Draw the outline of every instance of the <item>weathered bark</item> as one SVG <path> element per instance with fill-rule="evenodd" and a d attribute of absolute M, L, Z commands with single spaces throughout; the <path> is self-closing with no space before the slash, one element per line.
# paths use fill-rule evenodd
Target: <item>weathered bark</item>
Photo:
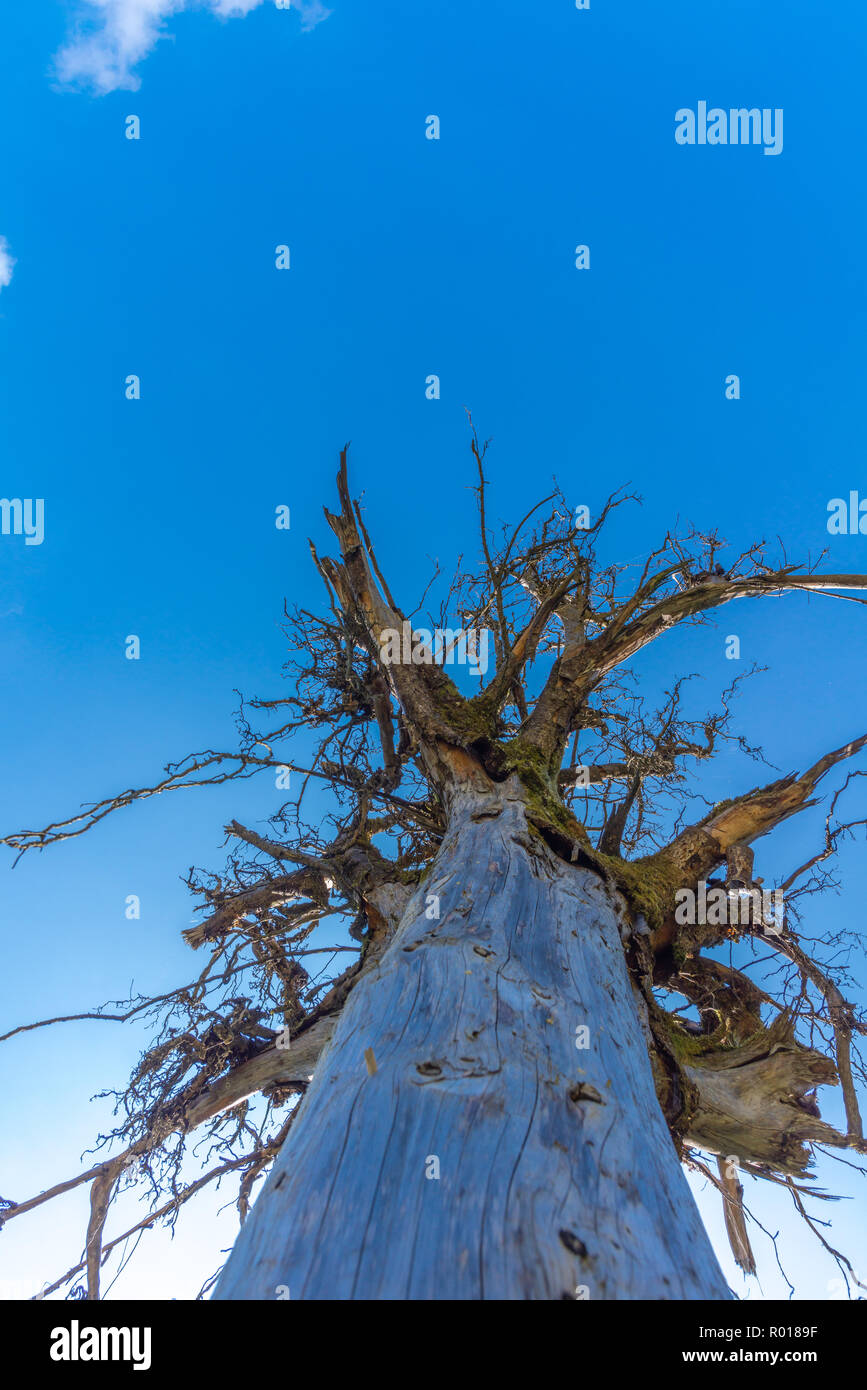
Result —
<path fill-rule="evenodd" d="M 647 1046 L 621 946 L 622 903 L 592 870 L 559 860 L 529 828 L 515 779 L 484 793 L 466 788 L 455 794 L 448 832 L 431 873 L 411 900 L 396 934 L 350 995 L 280 1156 L 239 1237 L 214 1296 L 223 1299 L 267 1299 L 287 1285 L 292 1299 L 725 1299 L 730 1296 L 697 1212 L 655 1092 Z M 590 1028 L 589 1048 L 576 1048 L 576 1029 Z M 439 919 L 427 918 L 434 894 L 439 898 Z M 440 1178 L 427 1177 L 437 1158 Z"/>
<path fill-rule="evenodd" d="M 783 1015 L 763 1034 L 746 1045 L 725 1051 L 715 1051 L 684 1066 L 684 1072 L 696 1090 L 695 1108 L 690 1119 L 688 1139 L 699 1147 L 756 1164 L 769 1164 L 777 1171 L 797 1175 L 805 1174 L 811 1160 L 808 1142 L 846 1143 L 843 1136 L 821 1119 L 815 1106 L 805 1099 L 815 1086 L 839 1084 L 833 1060 L 796 1042 L 788 1019 Z"/>
<path fill-rule="evenodd" d="M 732 1169 L 728 1158 L 719 1157 L 717 1163 L 719 1176 L 717 1181 L 724 1198 L 723 1205 L 724 1220 L 729 1243 L 736 1263 L 747 1274 L 756 1274 L 756 1264 L 747 1229 L 743 1200 L 743 1188 Z"/>
<path fill-rule="evenodd" d="M 268 1047 L 217 1080 L 191 1105 L 185 1109 L 181 1122 L 186 1130 L 191 1130 L 267 1087 L 292 1082 L 307 1082 L 313 1073 L 319 1057 L 334 1029 L 335 1019 L 327 1015 L 318 1020 L 287 1048 Z"/>

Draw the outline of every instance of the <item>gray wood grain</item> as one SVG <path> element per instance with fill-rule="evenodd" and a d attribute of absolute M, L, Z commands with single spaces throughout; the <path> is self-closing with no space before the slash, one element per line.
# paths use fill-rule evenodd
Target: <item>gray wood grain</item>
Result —
<path fill-rule="evenodd" d="M 620 944 L 620 906 L 593 871 L 563 863 L 528 833 L 522 805 L 505 785 L 492 794 L 458 793 L 448 834 L 430 875 L 411 900 L 393 940 L 352 992 L 320 1060 L 290 1136 L 240 1234 L 214 1295 L 217 1299 L 270 1299 L 285 1285 L 291 1299 L 557 1299 L 581 1296 L 597 1299 L 727 1299 L 731 1297 L 701 1223 L 655 1095 L 647 1051 Z M 425 916 L 430 893 L 439 896 L 440 920 Z M 590 1027 L 590 1048 L 576 1048 L 576 1028 Z M 440 1179 L 425 1177 L 431 1156 L 439 1159 Z M 365 1050 L 373 1049 L 375 1074 L 365 1064 Z"/>

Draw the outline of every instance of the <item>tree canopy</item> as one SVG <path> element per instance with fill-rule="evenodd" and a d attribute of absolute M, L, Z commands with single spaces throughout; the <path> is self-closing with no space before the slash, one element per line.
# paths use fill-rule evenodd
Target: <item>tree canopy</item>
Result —
<path fill-rule="evenodd" d="M 351 496 L 344 449 L 337 479 L 339 508 L 325 514 L 338 546 L 334 559 L 309 548 L 325 592 L 320 612 L 285 608 L 287 689 L 281 694 L 241 702 L 235 749 L 207 749 L 169 764 L 151 786 L 125 789 L 41 828 L 7 833 L 2 842 L 20 855 L 84 834 L 115 810 L 159 793 L 263 775 L 292 791 L 264 828 L 229 821 L 227 863 L 218 871 L 189 871 L 200 920 L 183 935 L 202 960 L 189 981 L 165 994 L 13 1027 L 3 1038 L 69 1020 L 148 1018 L 153 1038 L 117 1101 L 118 1125 L 96 1143 L 107 1154 L 86 1170 L 29 1199 L 1 1203 L 4 1223 L 81 1184 L 90 1185 L 90 1217 L 82 1260 L 43 1289 L 99 1298 L 101 1267 L 130 1231 L 106 1239 L 111 1199 L 130 1184 L 145 1184 L 149 1209 L 132 1232 L 170 1220 L 208 1183 L 236 1174 L 242 1223 L 257 1181 L 282 1147 L 320 1054 L 348 995 L 391 937 L 411 896 L 422 889 L 447 827 L 455 786 L 517 780 L 532 833 L 564 860 L 589 866 L 623 895 L 630 916 L 623 943 L 630 974 L 644 999 L 657 1096 L 682 1160 L 718 1187 L 736 1260 L 747 1272 L 755 1269 L 738 1170 L 788 1188 L 793 1204 L 851 1281 L 852 1265 L 829 1244 L 805 1203 L 829 1195 L 809 1185 L 813 1149 L 867 1153 L 857 1096 L 866 1076 L 859 1047 L 867 1022 L 852 1000 L 861 945 L 857 934 L 834 927 L 815 935 L 801 929 L 804 898 L 831 887 L 836 849 L 867 823 L 849 808 L 864 772 L 844 768 L 867 744 L 861 733 L 799 773 L 776 776 L 689 821 L 697 772 L 728 743 L 761 763 L 764 756 L 737 730 L 733 708 L 747 673 L 732 680 L 711 712 L 695 715 L 689 672 L 674 672 L 661 700 L 646 699 L 631 664 L 641 650 L 732 602 L 802 593 L 866 603 L 867 577 L 792 563 L 760 542 L 735 555 L 715 531 L 669 531 L 640 565 L 603 563 L 598 540 L 632 496 L 615 492 L 595 516 L 576 514 L 556 487 L 512 527 L 491 523 L 486 445 L 470 425 L 479 527 L 478 554 L 447 580 L 437 571 L 414 611 L 401 609 L 380 566 L 362 508 Z M 753 844 L 788 819 L 815 805 L 829 788 L 823 836 L 810 857 L 772 886 L 754 874 Z M 461 645 L 478 669 L 482 631 L 493 658 L 470 696 L 449 673 L 449 655 Z M 820 1117 L 816 1087 L 841 1085 L 847 1126 L 839 1131 Z M 210 1164 L 193 1183 L 180 1180 L 190 1134 L 205 1132 Z M 333 811 L 308 822 L 310 788 L 329 788 Z M 343 923 L 349 941 L 321 944 L 321 932 Z M 292 741 L 304 733 L 313 751 L 301 765 Z M 690 914 L 689 893 L 704 907 Z"/>

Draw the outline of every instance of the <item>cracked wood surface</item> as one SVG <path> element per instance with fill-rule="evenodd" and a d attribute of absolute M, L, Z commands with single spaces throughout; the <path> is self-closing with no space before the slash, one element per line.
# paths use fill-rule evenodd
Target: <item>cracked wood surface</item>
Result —
<path fill-rule="evenodd" d="M 286 1284 L 293 1299 L 562 1299 L 584 1284 L 591 1299 L 728 1299 L 730 1295 L 701 1222 L 658 1102 L 644 1038 L 622 951 L 620 905 L 593 871 L 561 862 L 528 830 L 523 805 L 509 782 L 484 795 L 469 788 L 455 796 L 449 831 L 429 876 L 411 900 L 396 934 L 350 994 L 281 1153 L 233 1249 L 214 1296 L 221 1299 L 270 1299 Z M 591 1028 L 589 1049 L 574 1045 L 580 1024 Z M 439 920 L 424 915 L 434 893 L 439 899 Z M 439 1160 L 439 1179 L 424 1176 L 433 1155 Z"/>

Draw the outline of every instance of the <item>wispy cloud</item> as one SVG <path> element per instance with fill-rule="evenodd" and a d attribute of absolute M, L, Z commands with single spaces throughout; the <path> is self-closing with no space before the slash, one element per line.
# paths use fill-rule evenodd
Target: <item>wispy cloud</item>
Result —
<path fill-rule="evenodd" d="M 301 19 L 301 26 L 303 31 L 309 31 L 333 13 L 319 0 L 301 0 L 301 3 L 296 3 L 294 7 L 299 11 Z"/>
<path fill-rule="evenodd" d="M 0 236 L 0 289 L 8 286 L 12 278 L 12 271 L 15 264 L 15 260 L 9 252 L 8 244 L 5 237 Z"/>
<path fill-rule="evenodd" d="M 167 32 L 164 21 L 184 10 L 205 9 L 224 19 L 243 17 L 261 5 L 265 0 L 80 0 L 71 36 L 55 57 L 55 71 L 61 83 L 90 87 L 102 93 L 118 89 L 138 89 L 141 81 L 135 69 Z M 302 30 L 311 30 L 331 13 L 320 0 L 291 0 L 291 8 L 300 15 Z"/>

